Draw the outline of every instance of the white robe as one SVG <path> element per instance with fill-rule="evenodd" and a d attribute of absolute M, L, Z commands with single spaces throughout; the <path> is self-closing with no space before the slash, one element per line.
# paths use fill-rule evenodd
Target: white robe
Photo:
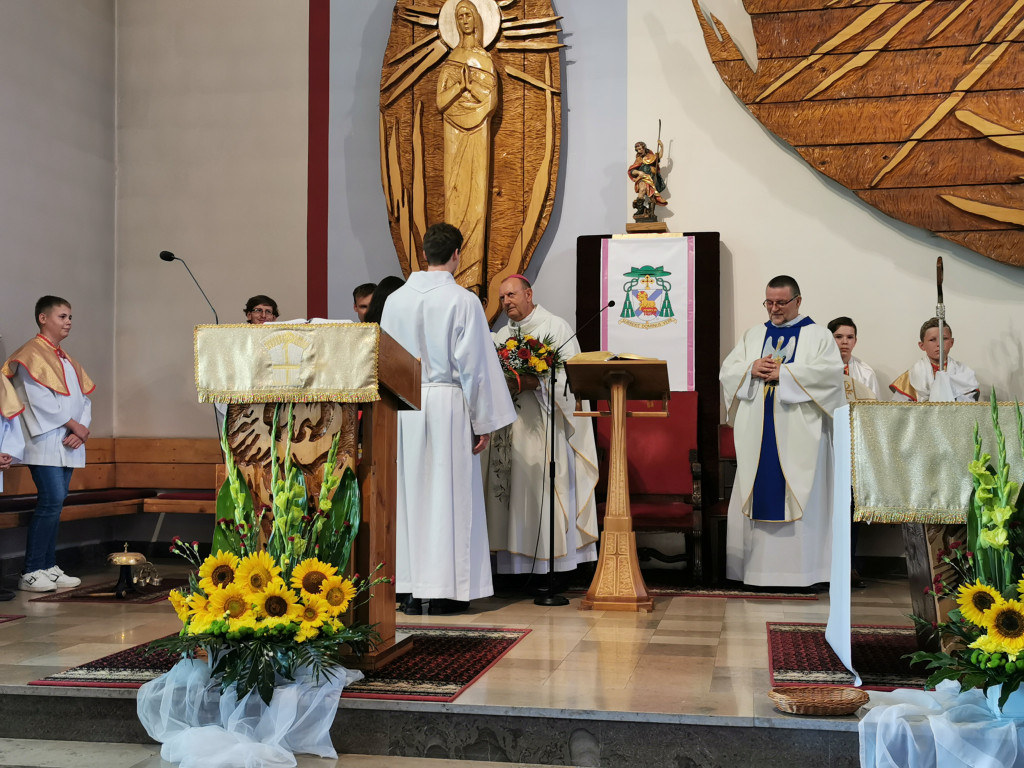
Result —
<path fill-rule="evenodd" d="M 733 425 L 737 457 L 737 471 L 728 509 L 726 577 L 752 585 L 801 587 L 829 580 L 831 563 L 831 512 L 832 478 L 831 421 L 833 411 L 845 404 L 842 358 L 832 336 L 822 325 L 812 325 L 802 328 L 793 361 L 781 365 L 779 384 L 775 393 L 775 424 L 780 460 L 786 482 L 786 521 L 763 521 L 750 519 L 753 487 L 760 456 L 764 411 L 764 381 L 750 376 L 751 365 L 764 355 L 765 325 L 758 325 L 748 330 L 725 360 L 720 373 L 729 421 Z M 800 323 L 801 315 L 785 325 Z"/>
<path fill-rule="evenodd" d="M 20 417 L 25 445 L 23 463 L 27 465 L 81 468 L 86 465 L 86 450 L 85 445 L 72 449 L 62 444 L 69 431 L 64 425 L 72 419 L 88 428 L 91 423 L 91 402 L 89 397 L 83 393 L 76 373 L 69 360 L 61 359 L 69 392 L 66 396 L 57 393 L 34 380 L 21 364 L 17 368 L 12 382 L 18 397 L 26 407 Z"/>
<path fill-rule="evenodd" d="M 398 422 L 398 477 L 396 531 L 396 589 L 422 599 L 443 598 L 465 601 L 493 594 L 480 462 L 472 453 L 474 435 L 486 435 L 516 420 L 516 413 L 499 364 L 479 298 L 456 284 L 448 271 L 414 271 L 406 284 L 387 299 L 380 326 L 422 363 L 421 411 L 401 411 Z"/>
<path fill-rule="evenodd" d="M 20 463 L 23 458 L 25 447 L 22 430 L 19 421 L 19 417 L 15 416 L 9 419 L 0 416 L 0 452 L 12 456 L 15 463 Z M 3 472 L 0 472 L 0 491 L 3 491 Z"/>
<path fill-rule="evenodd" d="M 938 378 L 929 359 L 925 357 L 920 359 L 906 372 L 890 385 L 893 395 L 893 401 L 902 402 L 908 401 L 915 402 L 940 401 L 977 402 L 980 388 L 974 371 L 951 357 L 947 358 L 945 373 L 948 383 L 948 388 L 944 387 L 945 393 L 940 396 L 930 390 Z"/>
<path fill-rule="evenodd" d="M 879 391 L 876 374 L 872 368 L 867 364 L 852 355 L 847 366 L 848 373 L 844 379 L 850 379 L 845 384 L 847 402 L 878 400 Z"/>
<path fill-rule="evenodd" d="M 549 498 L 550 410 L 548 376 L 543 376 L 540 389 L 522 392 L 516 399 L 519 417 L 512 425 L 496 432 L 482 458 L 490 550 L 495 553 L 498 573 L 547 573 L 549 568 Z M 580 563 L 596 561 L 597 522 L 595 490 L 599 476 L 595 438 L 589 419 L 573 417 L 575 398 L 565 394 L 565 371 L 556 378 L 555 461 L 555 571 L 569 571 Z M 521 323 L 511 321 L 493 335 L 496 344 L 503 344 L 517 329 L 542 341 L 550 335 L 556 348 L 561 347 L 562 359 L 569 359 L 580 352 L 571 325 L 538 305 Z"/>

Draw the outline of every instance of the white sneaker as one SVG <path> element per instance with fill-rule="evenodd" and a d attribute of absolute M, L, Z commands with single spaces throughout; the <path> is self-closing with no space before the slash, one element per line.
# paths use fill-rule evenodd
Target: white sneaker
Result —
<path fill-rule="evenodd" d="M 57 589 L 76 587 L 81 584 L 81 579 L 76 577 L 70 576 L 64 573 L 57 565 L 43 571 L 52 579 Z"/>
<path fill-rule="evenodd" d="M 23 591 L 40 592 L 55 591 L 57 587 L 53 576 L 45 570 L 37 570 L 30 573 L 21 575 L 18 584 L 18 589 Z"/>

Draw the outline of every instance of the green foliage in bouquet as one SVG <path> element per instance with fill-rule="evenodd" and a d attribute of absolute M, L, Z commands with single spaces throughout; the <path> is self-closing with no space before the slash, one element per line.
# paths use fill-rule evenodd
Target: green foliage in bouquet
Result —
<path fill-rule="evenodd" d="M 952 567 L 953 577 L 948 581 L 939 576 L 926 592 L 957 601 L 957 608 L 949 612 L 948 621 L 933 625 L 914 615 L 913 620 L 920 626 L 931 628 L 941 637 L 951 640 L 949 652 L 932 653 L 920 651 L 910 655 L 912 663 L 924 662 L 931 673 L 925 685 L 932 687 L 946 679 L 959 681 L 962 692 L 972 688 L 1001 685 L 999 707 L 1003 706 L 1009 696 L 1024 680 L 1024 657 L 1017 659 L 1024 649 L 1024 605 L 1020 600 L 1024 587 L 1021 577 L 1024 558 L 1024 494 L 1019 494 L 1021 484 L 1011 479 L 1005 439 L 1000 423 L 994 388 L 991 395 L 991 416 L 997 443 L 996 464 L 992 465 L 992 456 L 984 452 L 978 426 L 974 430 L 974 456 L 968 467 L 974 485 L 967 516 L 967 543 L 956 542 L 938 553 L 938 564 Z M 1018 402 L 1016 408 L 1017 436 L 1024 456 L 1024 419 Z"/>
<path fill-rule="evenodd" d="M 350 467 L 336 477 L 339 436 L 335 437 L 324 468 L 324 481 L 318 498 L 311 504 L 301 472 L 291 463 L 292 412 L 289 408 L 287 447 L 282 461 L 272 460 L 272 524 L 265 550 L 259 543 L 265 509 L 254 510 L 252 499 L 222 435 L 222 446 L 227 465 L 227 477 L 217 496 L 217 519 L 211 555 L 203 561 L 198 555 L 198 542 L 188 544 L 175 537 L 171 549 L 195 565 L 188 587 L 172 591 L 169 598 L 183 624 L 179 635 L 154 642 L 150 647 L 175 651 L 193 659 L 202 652 L 209 654 L 213 677 L 220 680 L 222 692 L 234 684 L 239 699 L 254 690 L 269 705 L 277 681 L 293 681 L 297 670 L 307 668 L 318 682 L 320 675 L 333 676 L 343 664 L 342 650 L 346 647 L 360 654 L 380 640 L 373 626 L 343 624 L 343 617 L 362 593 L 368 601 L 371 587 L 391 580 L 379 574 L 382 563 L 367 578 L 345 576 L 360 522 L 361 509 L 358 483 Z M 272 434 L 278 434 L 278 415 L 276 411 Z"/>

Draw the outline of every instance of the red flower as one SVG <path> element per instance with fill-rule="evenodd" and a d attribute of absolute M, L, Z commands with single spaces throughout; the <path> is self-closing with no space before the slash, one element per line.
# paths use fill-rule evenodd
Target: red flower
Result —
<path fill-rule="evenodd" d="M 531 338 L 526 342 L 529 346 L 531 348 L 535 350 L 541 348 L 541 342 L 535 338 Z"/>
<path fill-rule="evenodd" d="M 517 356 L 522 360 L 529 360 L 532 355 L 529 349 L 525 347 L 518 349 Z"/>
<path fill-rule="evenodd" d="M 499 357 L 504 360 L 508 359 L 510 355 L 510 351 L 506 348 L 499 349 Z"/>
<path fill-rule="evenodd" d="M 958 541 L 952 541 L 949 546 L 950 550 L 954 550 L 958 549 L 962 546 L 962 542 Z"/>

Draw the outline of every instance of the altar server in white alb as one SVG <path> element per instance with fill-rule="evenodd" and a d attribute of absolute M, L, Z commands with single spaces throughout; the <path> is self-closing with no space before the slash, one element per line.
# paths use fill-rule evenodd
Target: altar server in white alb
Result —
<path fill-rule="evenodd" d="M 518 419 L 510 426 L 496 432 L 483 456 L 484 481 L 490 549 L 495 553 L 497 573 L 547 573 L 549 569 L 549 518 L 550 498 L 547 483 L 550 448 L 550 376 L 523 374 L 507 379 L 518 406 Z M 555 403 L 555 571 L 572 571 L 579 563 L 596 561 L 597 519 L 594 494 L 598 479 L 596 442 L 588 419 L 574 417 L 575 398 L 565 393 L 564 374 L 556 380 Z M 580 352 L 570 324 L 533 302 L 533 290 L 527 278 L 517 274 L 506 279 L 500 286 L 501 304 L 510 322 L 493 335 L 498 346 L 517 334 L 550 342 L 566 360 Z"/>
<path fill-rule="evenodd" d="M 379 325 L 422 363 L 421 411 L 402 411 L 398 426 L 398 473 L 396 543 L 396 591 L 411 594 L 406 604 L 406 613 L 416 613 L 425 598 L 432 613 L 451 613 L 466 609 L 470 600 L 493 594 L 480 461 L 477 457 L 487 446 L 490 433 L 515 421 L 516 414 L 478 297 L 456 284 L 453 275 L 459 264 L 462 234 L 450 224 L 434 224 L 424 234 L 423 247 L 428 269 L 411 273 L 408 282 L 389 297 Z"/>
<path fill-rule="evenodd" d="M 0 375 L 0 491 L 3 491 L 3 473 L 15 463 L 20 463 L 24 455 L 24 440 L 18 417 L 24 410 L 24 406 L 17 397 L 13 386 L 6 377 Z"/>
<path fill-rule="evenodd" d="M 951 328 L 947 323 L 943 327 L 944 350 L 943 356 L 944 374 L 939 373 L 939 342 L 938 317 L 932 317 L 923 324 L 920 330 L 919 348 L 925 353 L 925 357 L 920 359 L 907 371 L 890 384 L 890 389 L 893 393 L 893 401 L 928 402 L 973 402 L 978 400 L 980 389 L 976 376 L 973 370 L 949 356 L 954 340 Z"/>
<path fill-rule="evenodd" d="M 756 586 L 805 587 L 830 579 L 832 470 L 831 428 L 833 411 L 845 404 L 842 357 L 830 332 L 799 312 L 802 300 L 797 282 L 784 274 L 769 281 L 764 302 L 770 320 L 747 331 L 723 363 L 720 375 L 730 422 L 734 427 L 738 466 L 728 512 L 726 577 Z"/>
<path fill-rule="evenodd" d="M 72 329 L 72 314 L 69 302 L 57 296 L 43 296 L 36 302 L 35 312 L 39 333 L 16 351 L 5 363 L 0 374 L 12 381 L 17 397 L 26 406 L 19 418 L 25 444 L 23 462 L 29 467 L 37 492 L 37 503 L 28 529 L 24 567 L 17 588 L 28 591 L 41 592 L 80 585 L 80 579 L 65 574 L 56 562 L 56 547 L 61 511 L 68 492 L 73 469 L 86 464 L 85 445 L 90 435 L 91 403 L 88 395 L 96 388 L 80 364 L 69 356 L 61 345 Z"/>
<path fill-rule="evenodd" d="M 857 328 L 852 318 L 841 316 L 830 321 L 827 326 L 839 349 L 844 367 L 844 384 L 846 396 L 848 402 L 877 400 L 879 391 L 877 377 L 872 367 L 852 354 L 857 342 Z"/>

